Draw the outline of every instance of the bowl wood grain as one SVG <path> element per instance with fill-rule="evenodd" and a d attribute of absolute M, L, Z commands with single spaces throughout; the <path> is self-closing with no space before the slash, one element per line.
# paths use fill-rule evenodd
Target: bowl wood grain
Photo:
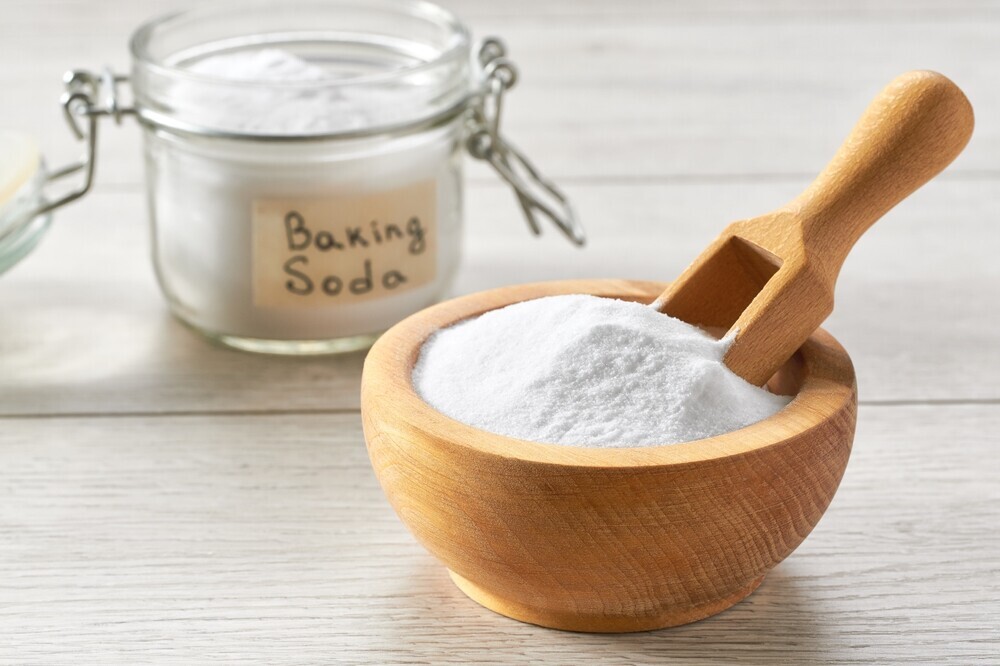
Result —
<path fill-rule="evenodd" d="M 365 362 L 361 397 L 365 439 L 375 472 L 394 510 L 420 542 L 445 565 L 462 591 L 488 608 L 520 620 L 558 629 L 600 632 L 640 631 L 682 624 L 716 614 L 752 593 L 770 569 L 790 554 L 814 528 L 835 494 L 849 458 L 856 419 L 855 375 L 848 355 L 829 334 L 819 329 L 769 383 L 772 390 L 796 396 L 788 406 L 770 418 L 732 433 L 684 444 L 610 449 L 574 447 L 517 440 L 464 425 L 434 410 L 417 395 L 409 378 L 422 344 L 434 330 L 509 304 L 546 295 L 580 293 L 649 302 L 665 289 L 662 283 L 614 280 L 580 280 L 522 285 L 481 292 L 442 303 L 409 317 L 385 334 L 373 347 Z"/>

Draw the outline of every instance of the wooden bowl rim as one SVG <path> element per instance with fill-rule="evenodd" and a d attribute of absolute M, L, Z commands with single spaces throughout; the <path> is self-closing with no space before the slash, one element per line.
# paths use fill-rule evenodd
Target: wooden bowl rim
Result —
<path fill-rule="evenodd" d="M 856 402 L 855 372 L 848 354 L 831 335 L 819 328 L 797 353 L 806 367 L 803 385 L 790 404 L 768 419 L 722 435 L 675 444 L 613 448 L 585 447 L 528 441 L 488 432 L 452 419 L 429 405 L 417 393 L 411 382 L 412 368 L 424 341 L 437 329 L 515 302 L 552 295 L 581 293 L 632 300 L 651 300 L 667 286 L 662 282 L 607 279 L 603 280 L 570 280 L 529 283 L 487 290 L 448 300 L 420 311 L 395 325 L 374 344 L 365 361 L 362 382 L 362 413 L 377 399 L 380 411 L 439 443 L 459 446 L 507 459 L 560 466 L 607 467 L 644 467 L 700 463 L 753 452 L 798 437 L 853 408 Z"/>

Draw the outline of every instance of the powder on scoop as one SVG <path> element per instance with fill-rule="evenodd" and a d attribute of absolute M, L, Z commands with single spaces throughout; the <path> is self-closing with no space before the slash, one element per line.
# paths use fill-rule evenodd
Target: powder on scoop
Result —
<path fill-rule="evenodd" d="M 579 446 L 612 447 L 672 444 L 704 438 L 736 430 L 771 416 L 791 400 L 750 384 L 731 372 L 722 362 L 731 340 L 716 340 L 702 330 L 641 304 L 585 295 L 563 295 L 516 303 L 436 332 L 424 344 L 412 375 L 416 390 L 431 406 L 452 418 L 487 431 L 526 440 Z"/>

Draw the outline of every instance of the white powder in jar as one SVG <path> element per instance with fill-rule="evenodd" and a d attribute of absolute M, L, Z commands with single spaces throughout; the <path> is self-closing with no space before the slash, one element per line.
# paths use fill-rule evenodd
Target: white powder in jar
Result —
<path fill-rule="evenodd" d="M 363 129 L 422 111 L 424 98 L 434 92 L 434 86 L 403 86 L 392 78 L 367 85 L 353 85 L 349 76 L 335 76 L 331 70 L 284 49 L 269 47 L 211 54 L 192 61 L 178 56 L 174 64 L 198 77 L 177 76 L 169 81 L 172 112 L 186 123 L 241 135 L 230 139 L 209 139 L 156 131 L 146 132 L 146 149 L 157 275 L 175 313 L 192 326 L 215 337 L 306 343 L 369 335 L 385 330 L 404 317 L 438 300 L 450 283 L 459 260 L 461 213 L 461 166 L 459 149 L 464 125 L 460 117 L 439 126 L 406 133 L 347 139 L 288 141 L 252 141 L 252 135 L 314 135 Z M 274 246 L 272 254 L 255 255 L 252 213 L 258 201 L 281 200 L 293 205 L 318 201 L 342 202 L 347 210 L 360 197 L 398 197 L 398 192 L 425 183 L 434 189 L 437 214 L 427 220 L 428 234 L 436 239 L 436 255 L 420 255 L 405 266 L 380 264 L 376 249 L 354 249 L 352 256 L 371 258 L 375 283 L 387 268 L 405 270 L 417 262 L 432 263 L 432 277 L 426 282 L 391 291 L 379 288 L 366 300 L 349 301 L 335 296 L 279 307 L 258 303 L 254 294 L 257 267 L 280 265 L 293 253 L 284 246 Z M 310 229 L 343 233 L 343 223 L 309 218 Z M 335 270 L 310 264 L 309 273 L 316 283 Z M 337 275 L 347 283 L 365 273 L 346 269 Z M 372 218 L 360 217 L 350 225 L 370 228 Z"/>
<path fill-rule="evenodd" d="M 231 81 L 317 81 L 329 77 L 324 69 L 282 48 L 263 48 L 255 50 L 244 50 L 228 53 L 215 54 L 192 63 L 188 68 L 192 72 Z"/>
<path fill-rule="evenodd" d="M 372 119 L 364 110 L 380 106 L 379 113 L 385 117 L 387 108 L 399 107 L 401 113 L 406 111 L 406 93 L 398 89 L 365 86 L 363 90 L 346 91 L 335 85 L 316 85 L 325 82 L 334 84 L 339 80 L 326 69 L 282 48 L 273 47 L 209 55 L 184 66 L 188 71 L 224 82 L 244 84 L 269 83 L 276 85 L 260 89 L 245 85 L 232 86 L 224 84 L 214 88 L 198 85 L 189 89 L 181 85 L 175 94 L 180 101 L 188 95 L 197 99 L 198 123 L 240 133 L 279 135 L 313 135 L 356 130 L 366 127 Z"/>
<path fill-rule="evenodd" d="M 484 430 L 520 439 L 576 446 L 617 447 L 672 444 L 705 438 L 736 430 L 772 416 L 791 400 L 745 382 L 722 363 L 731 340 L 716 340 L 700 329 L 641 304 L 584 295 L 567 295 L 542 298 L 511 305 L 433 333 L 423 347 L 413 372 L 413 383 L 423 399 L 445 415 Z"/>

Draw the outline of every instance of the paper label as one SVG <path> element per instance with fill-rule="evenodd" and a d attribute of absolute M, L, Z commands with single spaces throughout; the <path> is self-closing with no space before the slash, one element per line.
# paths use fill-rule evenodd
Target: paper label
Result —
<path fill-rule="evenodd" d="M 320 198 L 261 198 L 252 202 L 252 276 L 254 305 L 267 307 L 320 307 L 381 298 L 426 284 L 435 278 L 437 265 L 436 256 L 436 181 L 429 180 L 397 189 L 361 195 L 345 195 Z"/>

